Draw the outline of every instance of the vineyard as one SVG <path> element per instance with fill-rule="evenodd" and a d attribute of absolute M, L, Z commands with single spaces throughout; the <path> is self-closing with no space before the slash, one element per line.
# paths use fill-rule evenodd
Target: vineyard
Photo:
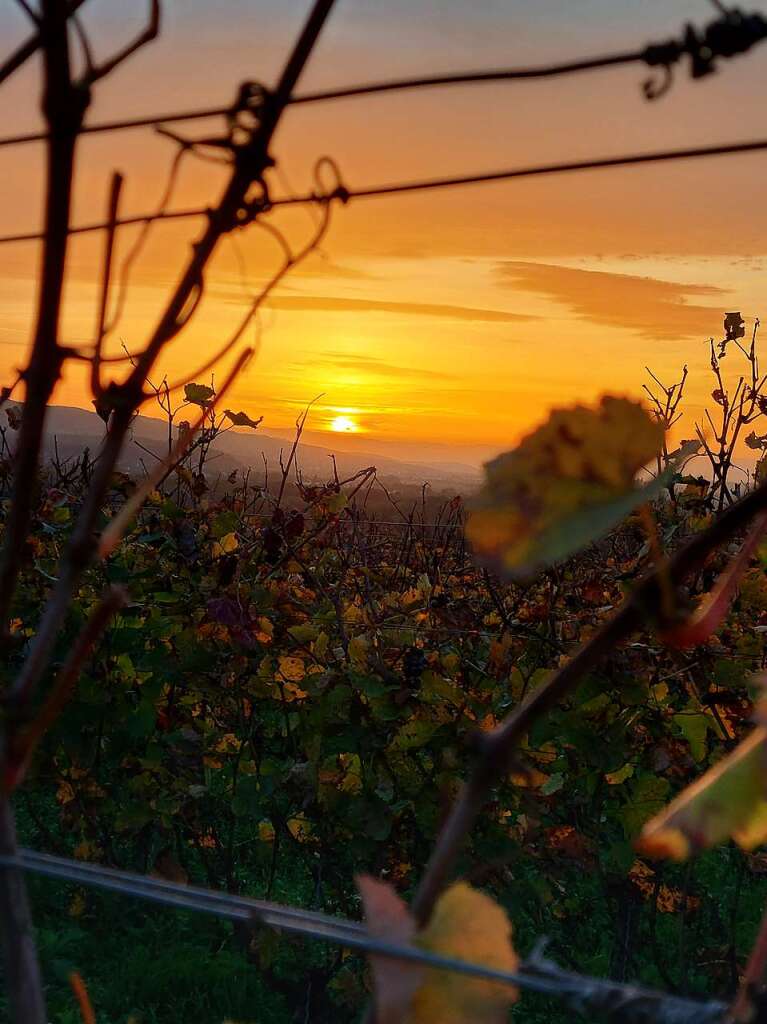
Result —
<path fill-rule="evenodd" d="M 207 430 L 149 498 L 117 551 L 85 574 L 56 652 L 60 662 L 108 585 L 129 587 L 127 603 L 112 620 L 73 693 L 32 757 L 18 810 L 24 845 L 178 882 L 191 882 L 357 918 L 362 910 L 354 876 L 362 871 L 386 880 L 407 896 L 455 796 L 476 742 L 538 688 L 594 633 L 651 565 L 658 543 L 670 550 L 709 525 L 716 491 L 706 480 L 678 474 L 668 496 L 653 503 L 655 525 L 648 535 L 647 505 L 576 556 L 521 583 L 506 583 L 479 566 L 465 539 L 465 505 L 458 495 L 440 506 L 426 497 L 405 507 L 369 472 L 323 485 L 303 482 L 293 448 L 276 483 L 233 477 L 209 488 L 205 461 L 222 423 L 212 416 Z M 459 876 L 496 895 L 514 923 L 515 946 L 525 952 L 543 935 L 556 962 L 573 969 L 697 996 L 736 988 L 766 890 L 766 857 L 724 845 L 678 867 L 640 856 L 633 845 L 645 823 L 740 740 L 753 713 L 753 676 L 763 667 L 767 616 L 767 573 L 756 552 L 740 580 L 738 597 L 723 625 L 700 647 L 663 646 L 652 633 L 639 633 L 530 730 L 459 862 Z M 354 955 L 271 933 L 161 910 L 41 879 L 31 884 L 53 1019 L 77 1021 L 68 976 L 81 970 L 104 1022 L 233 1019 L 267 1019 L 354 1020 L 363 1009 L 370 987 L 363 961 Z M 4 670 L 9 681 L 33 629 L 92 472 L 87 455 L 45 469 L 10 627 L 15 654 Z M 687 600 L 707 591 L 732 556 L 725 547 L 688 580 Z M 136 484 L 122 474 L 113 479 L 104 516 L 123 503 Z M 532 998 L 515 1012 L 518 1020 L 555 1020 Z M 212 390 L 186 388 L 190 407 L 212 401 Z M 11 405 L 5 435 L 11 436 L 19 414 Z"/>
<path fill-rule="evenodd" d="M 715 2 L 708 21 L 617 49 L 532 65 L 420 68 L 405 76 L 304 91 L 298 85 L 336 4 L 314 0 L 271 85 L 249 76 L 231 85 L 230 104 L 91 120 L 100 86 L 160 38 L 165 4 L 150 0 L 107 52 L 86 0 L 17 0 L 26 33 L 0 64 L 0 85 L 34 60 L 40 73 L 35 129 L 0 138 L 1 150 L 35 147 L 46 159 L 17 165 L 14 187 L 43 178 L 41 218 L 19 200 L 1 246 L 38 246 L 27 312 L 22 278 L 9 280 L 18 338 L 0 400 L 0 1016 L 16 1024 L 276 1023 L 501 1024 L 563 1024 L 577 1016 L 620 1024 L 764 1024 L 767 1019 L 767 698 L 767 376 L 760 371 L 759 320 L 698 303 L 737 289 L 579 269 L 535 263 L 539 270 L 578 276 L 577 296 L 522 282 L 517 290 L 571 310 L 570 324 L 622 325 L 647 340 L 708 337 L 708 366 L 691 368 L 707 404 L 688 407 L 688 366 L 669 384 L 649 369 L 642 398 L 596 394 L 588 405 L 558 402 L 552 377 L 528 432 L 488 463 L 471 494 L 444 490 L 461 465 L 448 456 L 440 490 L 394 483 L 372 465 L 343 472 L 331 451 L 327 479 L 302 469 L 303 432 L 322 394 L 297 417 L 295 438 L 270 459 L 258 443 L 270 409 L 301 406 L 262 387 L 264 409 L 226 407 L 261 346 L 261 312 L 268 298 L 295 309 L 435 316 L 475 324 L 544 323 L 551 315 L 484 308 L 470 289 L 465 306 L 421 301 L 273 294 L 328 239 L 332 218 L 349 204 L 497 183 L 760 155 L 767 140 L 695 138 L 674 148 L 566 150 L 558 161 L 443 167 L 433 176 L 371 115 L 369 125 L 403 161 L 403 177 L 351 181 L 325 141 L 326 128 L 305 131 L 303 189 L 293 190 L 273 143 L 288 112 L 380 97 L 501 86 L 642 68 L 641 101 L 656 104 L 685 76 L 693 87 L 767 40 L 767 17 Z M 82 139 L 151 130 L 171 149 L 156 206 L 125 206 L 125 174 L 112 168 L 101 214 L 80 202 L 102 171 L 80 172 Z M 420 371 L 353 348 L 321 362 L 329 374 L 350 366 L 406 384 L 452 361 L 441 333 Z M 465 392 L 489 406 L 524 395 L 522 348 L 506 380 L 488 354 L 484 388 L 455 373 L 451 396 Z M 215 269 L 229 242 L 239 267 L 239 310 L 228 327 L 211 330 L 210 311 L 230 302 Z M 76 380 L 79 415 L 97 434 L 56 437 L 52 406 Z M 196 225 L 161 273 L 151 262 L 154 229 Z M 208 31 L 178 36 L 198 85 L 212 67 L 200 50 L 227 20 L 222 15 Z M 124 316 L 137 266 L 159 294 L 148 315 Z M 253 282 L 237 240 L 245 233 L 271 247 Z M 300 379 L 311 354 L 279 349 L 281 380 Z M 218 165 L 196 193 L 177 187 L 190 162 Z M 612 306 L 654 295 L 635 320 L 616 320 Z M 492 134 L 483 130 L 448 147 L 472 155 Z M 447 213 L 482 236 L 484 225 L 456 202 Z M 356 427 L 340 403 L 326 423 L 332 431 Z M 509 283 L 499 249 L 491 253 L 496 290 Z M 87 268 L 71 236 L 98 241 Z M 276 11 L 262 11 L 271 66 Z M 225 440 L 253 458 L 221 462 Z M 740 264 L 755 264 L 728 220 Z M 152 441 L 138 431 L 145 408 L 153 408 Z M 563 9 L 547 30 L 568 39 Z M 230 10 L 229 38 L 248 35 Z M 634 116 L 614 119 L 634 142 Z M 185 359 L 171 375 L 170 346 Z M 421 346 L 415 334 L 390 349 Z M 386 415 L 398 407 L 382 386 Z"/>

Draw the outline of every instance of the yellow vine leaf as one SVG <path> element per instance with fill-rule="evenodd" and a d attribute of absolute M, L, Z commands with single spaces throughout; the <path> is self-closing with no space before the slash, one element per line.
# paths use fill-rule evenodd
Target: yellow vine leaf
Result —
<path fill-rule="evenodd" d="M 519 962 L 511 941 L 512 926 L 502 908 L 490 898 L 465 883 L 454 883 L 438 900 L 428 925 L 416 935 L 414 920 L 407 907 L 391 885 L 366 876 L 357 876 L 356 881 L 362 898 L 368 930 L 372 936 L 397 945 L 416 945 L 435 954 L 507 972 L 516 971 Z M 372 954 L 370 959 L 374 982 L 377 1024 L 506 1024 L 509 1007 L 518 999 L 518 991 L 507 985 Z"/>
<path fill-rule="evenodd" d="M 304 679 L 306 672 L 305 664 L 301 658 L 295 656 L 285 655 L 281 655 L 278 659 L 278 669 L 280 677 L 286 682 L 297 683 Z"/>
<path fill-rule="evenodd" d="M 509 972 L 516 971 L 519 962 L 511 941 L 512 926 L 504 910 L 488 896 L 461 882 L 450 887 L 437 902 L 429 924 L 416 938 L 417 945 L 434 953 Z M 518 991 L 506 985 L 447 972 L 429 969 L 415 994 L 407 1024 L 506 1024 L 509 1006 L 518 999 Z"/>
<path fill-rule="evenodd" d="M 232 532 L 222 537 L 219 541 L 214 541 L 212 547 L 212 557 L 218 558 L 231 553 L 238 549 L 239 543 L 236 533 Z"/>
<path fill-rule="evenodd" d="M 516 448 L 485 464 L 486 482 L 470 508 L 466 532 L 478 556 L 500 572 L 513 576 L 524 576 L 544 566 L 563 559 L 597 538 L 663 487 L 664 477 L 638 488 L 635 475 L 662 450 L 664 430 L 638 402 L 622 397 L 604 396 L 595 408 L 580 405 L 552 411 L 547 421 L 523 439 Z"/>
<path fill-rule="evenodd" d="M 654 857 L 665 857 L 680 861 L 687 859 L 691 854 L 732 838 L 745 850 L 750 850 L 767 840 L 767 729 L 759 727 L 731 753 L 680 794 L 665 810 L 646 823 L 636 846 L 643 854 Z"/>

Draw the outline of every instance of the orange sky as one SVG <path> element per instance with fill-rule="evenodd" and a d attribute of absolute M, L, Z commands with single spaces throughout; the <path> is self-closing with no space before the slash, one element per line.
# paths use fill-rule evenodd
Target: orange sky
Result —
<path fill-rule="evenodd" d="M 286 281 L 261 316 L 259 354 L 234 389 L 230 403 L 264 417 L 265 430 L 286 428 L 308 401 L 323 392 L 309 423 L 320 432 L 342 415 L 359 425 L 358 445 L 394 453 L 449 444 L 471 459 L 509 445 L 552 405 L 592 398 L 604 390 L 640 394 L 645 363 L 669 379 L 690 363 L 690 414 L 699 414 L 708 390 L 706 338 L 720 333 L 723 312 L 738 308 L 749 318 L 763 312 L 764 156 L 750 156 L 532 180 L 358 203 L 336 210 L 324 247 Z M 413 178 L 763 135 L 761 95 L 767 47 L 731 63 L 705 81 L 690 84 L 680 70 L 670 94 L 652 104 L 641 98 L 641 67 L 537 84 L 494 86 L 352 101 L 291 111 L 275 143 L 274 193 L 310 187 L 314 159 L 332 153 L 350 187 Z M 426 71 L 538 62 L 629 48 L 675 34 L 684 20 L 709 21 L 712 5 L 699 2 L 619 4 L 591 0 L 510 5 L 493 0 L 479 2 L 340 1 L 301 85 L 307 89 Z M 271 81 L 307 6 L 301 2 L 169 0 L 163 37 L 99 90 L 92 119 L 227 102 L 246 76 Z M 256 288 L 277 264 L 279 251 L 266 232 L 254 227 L 223 243 L 209 272 L 205 299 L 189 328 L 164 356 L 160 372 L 182 377 L 226 338 Z M 84 141 L 80 154 L 75 220 L 102 217 L 112 168 L 127 175 L 123 213 L 151 210 L 162 190 L 173 147 L 143 130 Z M 186 222 L 157 228 L 134 277 L 129 302 L 112 344 L 138 349 L 146 338 L 199 223 Z M 0 249 L 0 374 L 5 380 L 21 362 L 31 330 L 37 248 L 29 242 Z M 41 221 L 41 151 L 0 149 L 2 232 L 34 229 Z M 92 335 L 98 243 L 82 237 L 73 242 L 63 338 L 82 344 Z M 38 67 L 32 65 L 0 90 L 3 134 L 37 126 Z M 95 2 L 85 19 L 102 49 L 131 34 L 143 7 Z M 222 169 L 187 158 L 173 205 L 207 204 L 222 185 Z M 310 213 L 302 209 L 274 217 L 297 247 L 314 230 Z M 28 29 L 13 4 L 0 14 L 0 37 L 9 49 Z M 55 397 L 60 404 L 90 405 L 80 374 L 66 376 Z M 187 134 L 212 132 L 215 122 L 182 127 Z M 126 229 L 120 244 L 123 255 L 136 235 Z"/>

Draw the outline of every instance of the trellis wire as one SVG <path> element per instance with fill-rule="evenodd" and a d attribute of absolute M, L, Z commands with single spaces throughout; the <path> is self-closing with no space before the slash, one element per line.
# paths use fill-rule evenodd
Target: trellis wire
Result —
<path fill-rule="evenodd" d="M 541 960 L 534 955 L 526 968 L 524 961 L 517 972 L 503 971 L 451 957 L 442 956 L 416 946 L 382 940 L 371 935 L 364 924 L 312 911 L 305 911 L 277 904 L 109 868 L 21 848 L 18 857 L 0 856 L 0 866 L 20 869 L 80 885 L 96 888 L 157 903 L 173 909 L 204 913 L 220 918 L 263 926 L 384 958 L 407 962 L 427 968 L 447 971 L 555 997 L 562 997 L 565 979 L 588 988 L 589 984 L 619 991 L 623 986 L 554 970 L 554 974 L 559 980 L 538 975 Z M 708 1020 L 717 1012 L 724 1013 L 725 1004 L 678 999 L 660 992 L 631 987 L 628 991 L 634 999 L 675 1002 L 688 1014 L 698 1005 Z"/>
<path fill-rule="evenodd" d="M 446 189 L 478 184 L 486 184 L 517 179 L 602 169 L 759 152 L 767 150 L 767 138 L 750 141 L 656 151 L 612 157 L 529 166 L 476 174 L 398 182 L 357 189 L 340 188 L 328 196 L 320 196 L 314 192 L 293 196 L 283 197 L 268 201 L 264 210 L 288 206 L 312 204 L 338 198 L 347 203 L 353 200 Z M 114 227 L 121 227 L 205 216 L 209 212 L 207 206 L 190 209 L 132 216 L 115 220 Z M 44 236 L 40 231 L 0 236 L 0 244 L 7 244 L 42 240 Z M 111 225 L 106 222 L 71 227 L 68 234 L 77 235 L 106 230 Z"/>

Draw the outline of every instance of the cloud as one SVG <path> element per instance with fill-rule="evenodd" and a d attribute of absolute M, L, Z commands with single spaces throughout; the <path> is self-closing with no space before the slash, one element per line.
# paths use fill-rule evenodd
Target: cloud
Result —
<path fill-rule="evenodd" d="M 331 312 L 349 313 L 372 312 L 435 317 L 470 321 L 515 323 L 540 319 L 536 316 L 505 311 L 461 306 L 337 297 L 280 295 L 269 299 L 269 305 L 276 309 L 296 311 Z"/>
<path fill-rule="evenodd" d="M 312 358 L 312 366 L 325 366 L 340 371 L 361 372 L 370 375 L 376 375 L 391 378 L 422 380 L 426 377 L 430 379 L 451 380 L 456 379 L 454 375 L 431 368 L 421 369 L 391 364 L 374 357 L 362 355 L 349 355 L 340 352 L 336 353 L 331 352 L 318 359 Z"/>
<path fill-rule="evenodd" d="M 498 264 L 497 274 L 503 282 L 514 288 L 543 295 L 571 308 L 579 317 L 604 325 L 635 330 L 645 338 L 664 340 L 694 336 L 708 337 L 721 329 L 723 305 L 713 306 L 698 305 L 688 301 L 688 296 L 724 296 L 728 291 L 712 285 L 671 282 L 647 277 L 601 271 L 576 269 L 556 265 L 511 261 Z"/>
<path fill-rule="evenodd" d="M 293 277 L 317 277 L 342 278 L 360 280 L 370 280 L 375 276 L 359 267 L 336 263 L 328 257 L 311 259 L 299 265 L 293 272 Z"/>

